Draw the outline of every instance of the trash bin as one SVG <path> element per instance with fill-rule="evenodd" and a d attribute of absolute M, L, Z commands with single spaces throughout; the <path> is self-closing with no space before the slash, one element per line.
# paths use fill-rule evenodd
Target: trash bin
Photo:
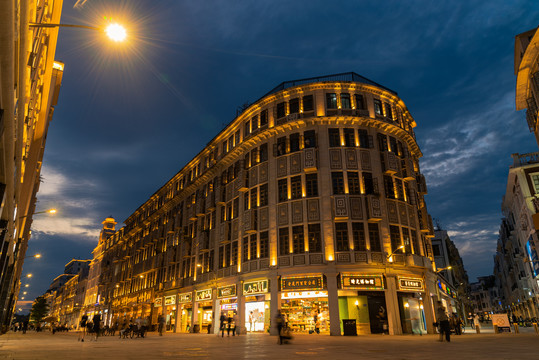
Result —
<path fill-rule="evenodd" d="M 357 336 L 356 320 L 354 319 L 343 319 L 343 335 L 346 336 Z"/>

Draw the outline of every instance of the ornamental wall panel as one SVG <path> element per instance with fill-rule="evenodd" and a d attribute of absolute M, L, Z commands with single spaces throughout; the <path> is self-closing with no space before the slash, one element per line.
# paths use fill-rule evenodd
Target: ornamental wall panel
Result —
<path fill-rule="evenodd" d="M 350 197 L 350 216 L 352 220 L 362 220 L 364 219 L 362 207 L 362 198 L 360 197 Z"/>
<path fill-rule="evenodd" d="M 341 149 L 331 149 L 329 150 L 330 160 L 330 168 L 334 170 L 337 169 L 342 169 Z"/>
<path fill-rule="evenodd" d="M 313 171 L 317 170 L 317 164 L 316 149 L 314 148 L 307 148 L 309 149 L 304 149 L 304 165 L 305 171 Z"/>
<path fill-rule="evenodd" d="M 355 252 L 354 254 L 355 262 L 360 263 L 367 263 L 367 253 L 365 252 Z"/>
<path fill-rule="evenodd" d="M 232 221 L 232 239 L 237 239 L 239 235 L 239 219 L 236 219 Z"/>
<path fill-rule="evenodd" d="M 278 224 L 279 226 L 288 225 L 288 204 L 282 204 L 278 205 Z"/>
<path fill-rule="evenodd" d="M 388 214 L 388 218 L 389 222 L 397 224 L 399 222 L 398 218 L 397 207 L 395 201 L 387 200 L 386 201 L 387 210 Z"/>
<path fill-rule="evenodd" d="M 259 209 L 259 214 L 260 220 L 259 218 L 260 226 L 260 230 L 267 230 L 269 227 L 269 209 L 268 207 L 264 207 Z"/>
<path fill-rule="evenodd" d="M 293 224 L 302 223 L 303 221 L 303 204 L 301 200 L 299 201 L 292 202 L 292 222 Z"/>
<path fill-rule="evenodd" d="M 266 161 L 258 166 L 257 165 L 259 172 L 259 180 L 261 184 L 262 184 L 268 181 L 268 161 Z"/>
<path fill-rule="evenodd" d="M 319 201 L 318 199 L 309 199 L 307 203 L 308 209 L 308 221 L 310 222 L 314 221 L 318 221 L 320 220 Z"/>
<path fill-rule="evenodd" d="M 287 158 L 286 156 L 282 156 L 277 159 L 277 177 L 281 177 L 286 176 L 288 172 L 287 167 Z"/>
<path fill-rule="evenodd" d="M 302 172 L 301 159 L 301 153 L 294 153 L 294 154 L 290 156 L 290 174 L 297 174 Z"/>
<path fill-rule="evenodd" d="M 335 196 L 334 199 L 334 213 L 336 218 L 348 218 L 347 196 Z"/>
<path fill-rule="evenodd" d="M 358 168 L 358 164 L 357 153 L 355 149 L 346 149 L 345 152 L 346 161 L 346 165 L 347 169 L 353 170 L 357 170 Z"/>
<path fill-rule="evenodd" d="M 310 254 L 309 256 L 309 260 L 310 264 L 316 265 L 314 264 L 322 264 L 323 262 L 323 258 L 322 254 Z"/>
<path fill-rule="evenodd" d="M 370 155 L 370 151 L 365 150 L 361 150 L 363 151 L 360 151 L 361 165 L 361 169 L 365 171 L 372 171 L 372 167 Z"/>
<path fill-rule="evenodd" d="M 293 258 L 293 264 L 296 265 L 305 265 L 305 255 L 294 255 Z"/>
<path fill-rule="evenodd" d="M 256 186 L 258 183 L 258 171 L 257 167 L 253 168 L 249 171 L 249 186 L 252 187 Z"/>
<path fill-rule="evenodd" d="M 400 223 L 403 225 L 408 226 L 408 215 L 406 209 L 406 204 L 402 203 L 400 203 L 398 204 Z"/>

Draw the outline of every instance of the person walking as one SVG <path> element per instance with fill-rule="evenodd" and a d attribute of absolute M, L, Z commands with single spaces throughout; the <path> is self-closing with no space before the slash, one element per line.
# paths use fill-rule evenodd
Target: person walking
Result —
<path fill-rule="evenodd" d="M 230 332 L 232 329 L 232 323 L 233 319 L 232 316 L 229 315 L 227 319 L 227 336 L 230 336 Z"/>
<path fill-rule="evenodd" d="M 220 317 L 220 328 L 222 337 L 224 337 L 225 326 L 226 318 L 226 317 L 223 312 Z"/>
<path fill-rule="evenodd" d="M 165 317 L 160 314 L 158 317 L 158 331 L 160 336 L 164 335 L 163 334 L 163 330 L 165 323 Z"/>
<path fill-rule="evenodd" d="M 284 319 L 282 314 L 280 310 L 278 310 L 277 313 L 275 320 L 275 321 L 277 328 L 279 338 L 278 339 L 278 344 L 282 345 L 283 343 L 283 335 Z"/>
<path fill-rule="evenodd" d="M 81 331 L 79 333 L 78 341 L 84 342 L 85 335 L 86 333 L 86 329 L 88 318 L 89 317 L 85 314 L 82 315 L 80 322 L 80 327 Z"/>
<path fill-rule="evenodd" d="M 441 301 L 438 301 L 437 315 L 437 319 L 440 327 L 440 340 L 438 340 L 443 342 L 443 336 L 445 332 L 445 338 L 447 342 L 450 342 L 450 326 L 449 319 L 446 313 L 446 310 Z"/>
<path fill-rule="evenodd" d="M 95 334 L 94 342 L 95 340 L 96 342 L 100 332 L 101 315 L 99 313 L 95 313 L 92 319 L 93 325 L 93 330 Z"/>

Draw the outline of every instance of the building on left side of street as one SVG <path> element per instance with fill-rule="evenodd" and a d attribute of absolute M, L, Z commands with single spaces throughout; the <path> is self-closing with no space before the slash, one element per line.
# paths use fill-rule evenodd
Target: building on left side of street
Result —
<path fill-rule="evenodd" d="M 54 60 L 58 33 L 58 28 L 29 27 L 29 23 L 50 22 L 59 24 L 63 0 L 29 0 L 27 1 L 4 1 L 0 3 L 0 66 L 0 158 L 0 197 L 2 201 L 0 207 L 0 322 L 2 333 L 8 329 L 17 303 L 23 263 L 30 237 L 30 229 L 36 205 L 36 194 L 39 189 L 41 167 L 48 128 L 58 97 L 63 74 L 63 64 Z"/>

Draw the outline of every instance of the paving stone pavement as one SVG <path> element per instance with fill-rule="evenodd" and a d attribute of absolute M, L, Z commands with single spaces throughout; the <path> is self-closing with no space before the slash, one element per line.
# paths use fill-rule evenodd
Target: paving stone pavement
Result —
<path fill-rule="evenodd" d="M 374 335 L 351 337 L 332 337 L 325 335 L 296 335 L 289 344 L 278 345 L 276 337 L 265 334 L 251 334 L 232 337 L 201 334 L 174 334 L 168 333 L 161 337 L 152 332 L 145 339 L 120 339 L 116 336 L 100 337 L 96 343 L 87 336 L 86 342 L 77 342 L 78 333 L 58 333 L 53 335 L 49 332 L 41 333 L 29 332 L 25 334 L 8 332 L 0 337 L 0 359 L 32 360 L 37 359 L 59 360 L 94 359 L 236 359 L 374 359 L 414 360 L 433 359 L 439 360 L 488 359 L 539 359 L 539 335 L 529 332 L 517 334 L 473 334 L 467 333 L 461 336 L 451 336 L 451 343 L 437 342 L 438 335 L 413 336 L 409 335 L 399 336 Z"/>

